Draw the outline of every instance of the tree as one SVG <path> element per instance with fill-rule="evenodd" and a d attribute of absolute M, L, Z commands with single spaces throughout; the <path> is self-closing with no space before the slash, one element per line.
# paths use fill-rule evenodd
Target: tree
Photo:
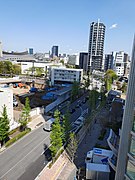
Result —
<path fill-rule="evenodd" d="M 62 136 L 63 144 L 68 141 L 69 137 L 69 132 L 71 129 L 70 120 L 69 122 L 70 116 L 70 115 L 68 111 L 67 111 L 65 115 L 63 116 L 62 129 Z"/>
<path fill-rule="evenodd" d="M 20 129 L 21 127 L 21 130 L 25 130 L 27 126 L 27 124 L 30 119 L 30 109 L 31 111 L 29 99 L 27 96 L 25 100 L 25 105 L 22 111 L 22 113 L 21 117 L 19 121 L 21 125 Z"/>
<path fill-rule="evenodd" d="M 76 100 L 76 98 L 79 94 L 79 88 L 80 90 L 79 83 L 80 82 L 74 81 L 73 86 L 72 84 L 71 96 L 72 102 L 75 98 Z"/>
<path fill-rule="evenodd" d="M 86 80 L 85 79 L 85 84 L 84 84 L 86 89 L 88 89 L 88 88 L 90 84 L 90 75 L 88 73 L 88 76 Z"/>
<path fill-rule="evenodd" d="M 74 133 L 70 133 L 69 138 L 67 149 L 67 153 L 68 153 L 70 157 L 72 162 L 73 162 L 75 157 L 78 146 L 78 142 Z"/>
<path fill-rule="evenodd" d="M 96 90 L 92 90 L 91 92 L 90 90 L 89 98 L 89 102 L 91 110 L 95 110 L 97 103 L 99 95 L 99 94 Z"/>
<path fill-rule="evenodd" d="M 105 74 L 105 83 L 106 89 L 108 92 L 111 88 L 111 84 L 112 86 L 113 81 L 117 79 L 117 75 L 116 75 L 115 71 L 111 70 L 113 69 L 108 69 Z"/>
<path fill-rule="evenodd" d="M 21 66 L 17 64 L 13 64 L 13 74 L 19 75 L 20 73 L 21 75 Z"/>
<path fill-rule="evenodd" d="M 0 140 L 2 146 L 3 141 L 8 137 L 9 129 L 9 119 L 8 118 L 6 106 L 4 104 L 2 115 L 1 113 L 2 117 L 0 117 Z"/>
<path fill-rule="evenodd" d="M 61 62 L 59 63 L 63 63 L 61 64 L 64 65 L 64 59 L 63 59 L 59 61 Z"/>
<path fill-rule="evenodd" d="M 37 67 L 35 68 L 36 72 L 36 76 L 37 76 L 41 77 L 44 73 L 44 69 L 39 67 Z"/>
<path fill-rule="evenodd" d="M 52 126 L 52 130 L 50 136 L 51 143 L 51 147 L 50 148 L 52 157 L 54 158 L 56 154 L 62 146 L 63 145 L 62 140 L 62 133 L 60 123 L 60 113 L 57 109 L 54 114 L 55 120 Z"/>

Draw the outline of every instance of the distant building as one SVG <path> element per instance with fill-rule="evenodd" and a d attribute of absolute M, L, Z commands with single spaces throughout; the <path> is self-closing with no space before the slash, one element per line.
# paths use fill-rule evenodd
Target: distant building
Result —
<path fill-rule="evenodd" d="M 79 55 L 79 67 L 81 70 L 82 68 L 85 73 L 87 70 L 87 65 L 88 53 L 84 52 L 81 52 Z"/>
<path fill-rule="evenodd" d="M 98 22 L 92 22 L 90 26 L 89 44 L 88 51 L 88 71 L 99 70 L 101 71 L 102 67 L 103 55 L 104 46 L 105 30 L 105 26 L 102 22 L 101 24 L 98 20 Z"/>
<path fill-rule="evenodd" d="M 71 65 L 79 65 L 79 55 L 77 54 L 75 55 L 69 55 L 68 58 L 68 62 L 67 63 Z"/>
<path fill-rule="evenodd" d="M 109 69 L 113 69 L 113 53 L 111 54 L 105 54 L 104 61 L 104 71 L 107 71 Z"/>
<path fill-rule="evenodd" d="M 54 57 L 58 57 L 58 46 L 53 46 L 52 49 L 52 59 Z"/>
<path fill-rule="evenodd" d="M 118 76 L 124 76 L 126 72 L 127 65 L 128 61 L 128 54 L 127 54 L 122 51 L 118 52 L 117 51 L 115 57 L 114 62 L 114 70 Z"/>
<path fill-rule="evenodd" d="M 33 55 L 33 48 L 29 48 L 29 54 L 32 55 Z"/>
<path fill-rule="evenodd" d="M 83 70 L 81 69 L 74 69 L 62 67 L 56 67 L 52 66 L 50 69 L 50 77 L 51 83 L 53 86 L 56 82 L 59 83 L 73 83 L 74 81 L 81 82 L 82 80 L 83 74 Z"/>

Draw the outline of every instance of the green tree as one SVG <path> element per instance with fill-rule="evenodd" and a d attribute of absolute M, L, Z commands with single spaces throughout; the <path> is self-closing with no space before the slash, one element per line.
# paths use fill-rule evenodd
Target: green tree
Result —
<path fill-rule="evenodd" d="M 74 133 L 70 133 L 69 138 L 67 149 L 66 148 L 68 155 L 69 153 L 69 157 L 70 157 L 72 162 L 73 162 L 75 157 L 78 146 L 78 142 L 76 137 Z"/>
<path fill-rule="evenodd" d="M 111 88 L 113 81 L 117 79 L 117 75 L 116 74 L 113 70 L 109 69 L 108 69 L 105 74 L 105 83 L 106 89 L 108 92 Z"/>
<path fill-rule="evenodd" d="M 36 67 L 35 69 L 36 73 L 36 77 L 37 76 L 41 77 L 44 73 L 44 69 L 39 67 Z"/>
<path fill-rule="evenodd" d="M 89 99 L 89 103 L 91 110 L 95 110 L 96 108 L 97 103 L 99 95 L 99 94 L 96 90 L 92 90 L 91 92 L 90 90 Z"/>
<path fill-rule="evenodd" d="M 60 123 L 60 113 L 57 109 L 54 114 L 55 120 L 52 126 L 52 130 L 50 136 L 51 143 L 51 147 L 50 148 L 52 157 L 54 158 L 56 154 L 62 146 L 63 145 L 62 140 L 62 133 Z"/>
<path fill-rule="evenodd" d="M 63 143 L 66 143 L 68 141 L 69 137 L 69 132 L 71 129 L 70 121 L 69 121 L 70 119 L 70 115 L 68 111 L 67 111 L 65 115 L 63 116 L 62 129 L 62 137 Z"/>
<path fill-rule="evenodd" d="M 19 121 L 21 125 L 20 128 L 21 130 L 25 130 L 27 126 L 28 122 L 30 119 L 30 109 L 31 111 L 29 99 L 27 96 L 25 100 L 25 105 L 22 111 L 21 118 L 20 117 Z"/>
<path fill-rule="evenodd" d="M 13 74 L 20 75 L 21 73 L 21 66 L 18 64 L 13 64 Z"/>
<path fill-rule="evenodd" d="M 88 73 L 88 76 L 86 80 L 85 79 L 85 84 L 84 85 L 87 90 L 90 84 L 90 75 Z"/>
<path fill-rule="evenodd" d="M 2 117 L 0 117 L 0 138 L 1 146 L 2 144 L 8 136 L 9 130 L 9 118 L 8 118 L 6 106 L 4 104 L 2 115 L 1 113 Z"/>
<path fill-rule="evenodd" d="M 71 97 L 72 101 L 78 97 L 79 93 L 79 88 L 80 90 L 79 83 L 80 82 L 74 81 L 73 86 L 72 84 Z"/>
<path fill-rule="evenodd" d="M 59 63 L 63 63 L 61 64 L 64 65 L 64 60 L 63 59 L 59 61 L 61 62 Z"/>

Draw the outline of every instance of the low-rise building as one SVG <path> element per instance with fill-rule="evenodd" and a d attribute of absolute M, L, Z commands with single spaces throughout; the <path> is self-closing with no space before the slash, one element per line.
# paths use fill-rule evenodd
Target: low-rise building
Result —
<path fill-rule="evenodd" d="M 74 69 L 62 67 L 56 67 L 52 66 L 50 69 L 50 76 L 51 84 L 53 85 L 56 83 L 54 82 L 66 83 L 64 82 L 69 83 L 74 83 L 72 82 L 76 81 L 80 83 L 82 81 L 83 73 L 83 69 Z"/>

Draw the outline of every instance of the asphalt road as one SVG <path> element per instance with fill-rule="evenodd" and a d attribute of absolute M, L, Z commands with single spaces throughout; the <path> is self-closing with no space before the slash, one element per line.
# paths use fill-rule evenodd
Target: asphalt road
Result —
<path fill-rule="evenodd" d="M 21 139 L 15 144 L 10 147 L 0 154 L 0 180 L 18 180 L 16 179 L 23 180 L 34 180 L 48 162 L 46 159 L 44 154 L 43 154 L 45 150 L 44 146 L 46 143 L 47 147 L 50 143 L 50 137 L 49 139 L 50 134 L 49 132 L 45 132 L 43 129 L 43 124 L 42 126 L 33 131 L 32 132 Z M 74 108 L 77 110 L 71 115 L 70 119 L 71 123 L 77 119 L 81 114 L 81 111 L 86 109 L 88 106 L 88 102 L 84 103 L 86 104 L 81 104 L 81 108 L 75 108 L 79 99 L 82 101 L 87 94 L 86 94 L 80 98 L 70 106 L 70 108 Z M 62 110 L 63 114 L 66 112 L 67 108 L 66 108 Z"/>
<path fill-rule="evenodd" d="M 41 163 L 42 162 L 42 167 L 43 165 L 45 166 L 43 162 L 42 161 L 45 161 L 45 157 L 43 157 L 44 148 L 44 144 L 50 145 L 49 137 L 50 133 L 43 131 L 43 126 L 40 127 L 24 137 L 15 144 L 10 147 L 2 153 L 0 155 L 0 180 L 14 180 L 19 179 L 20 176 L 29 170 L 30 170 L 30 167 L 35 167 L 33 166 L 40 158 L 40 165 Z M 32 169 L 32 173 L 35 173 L 34 169 L 33 171 Z M 37 175 L 41 170 L 36 174 Z M 38 165 L 39 164 L 35 165 L 38 166 Z M 23 179 L 26 180 L 28 179 Z"/>

